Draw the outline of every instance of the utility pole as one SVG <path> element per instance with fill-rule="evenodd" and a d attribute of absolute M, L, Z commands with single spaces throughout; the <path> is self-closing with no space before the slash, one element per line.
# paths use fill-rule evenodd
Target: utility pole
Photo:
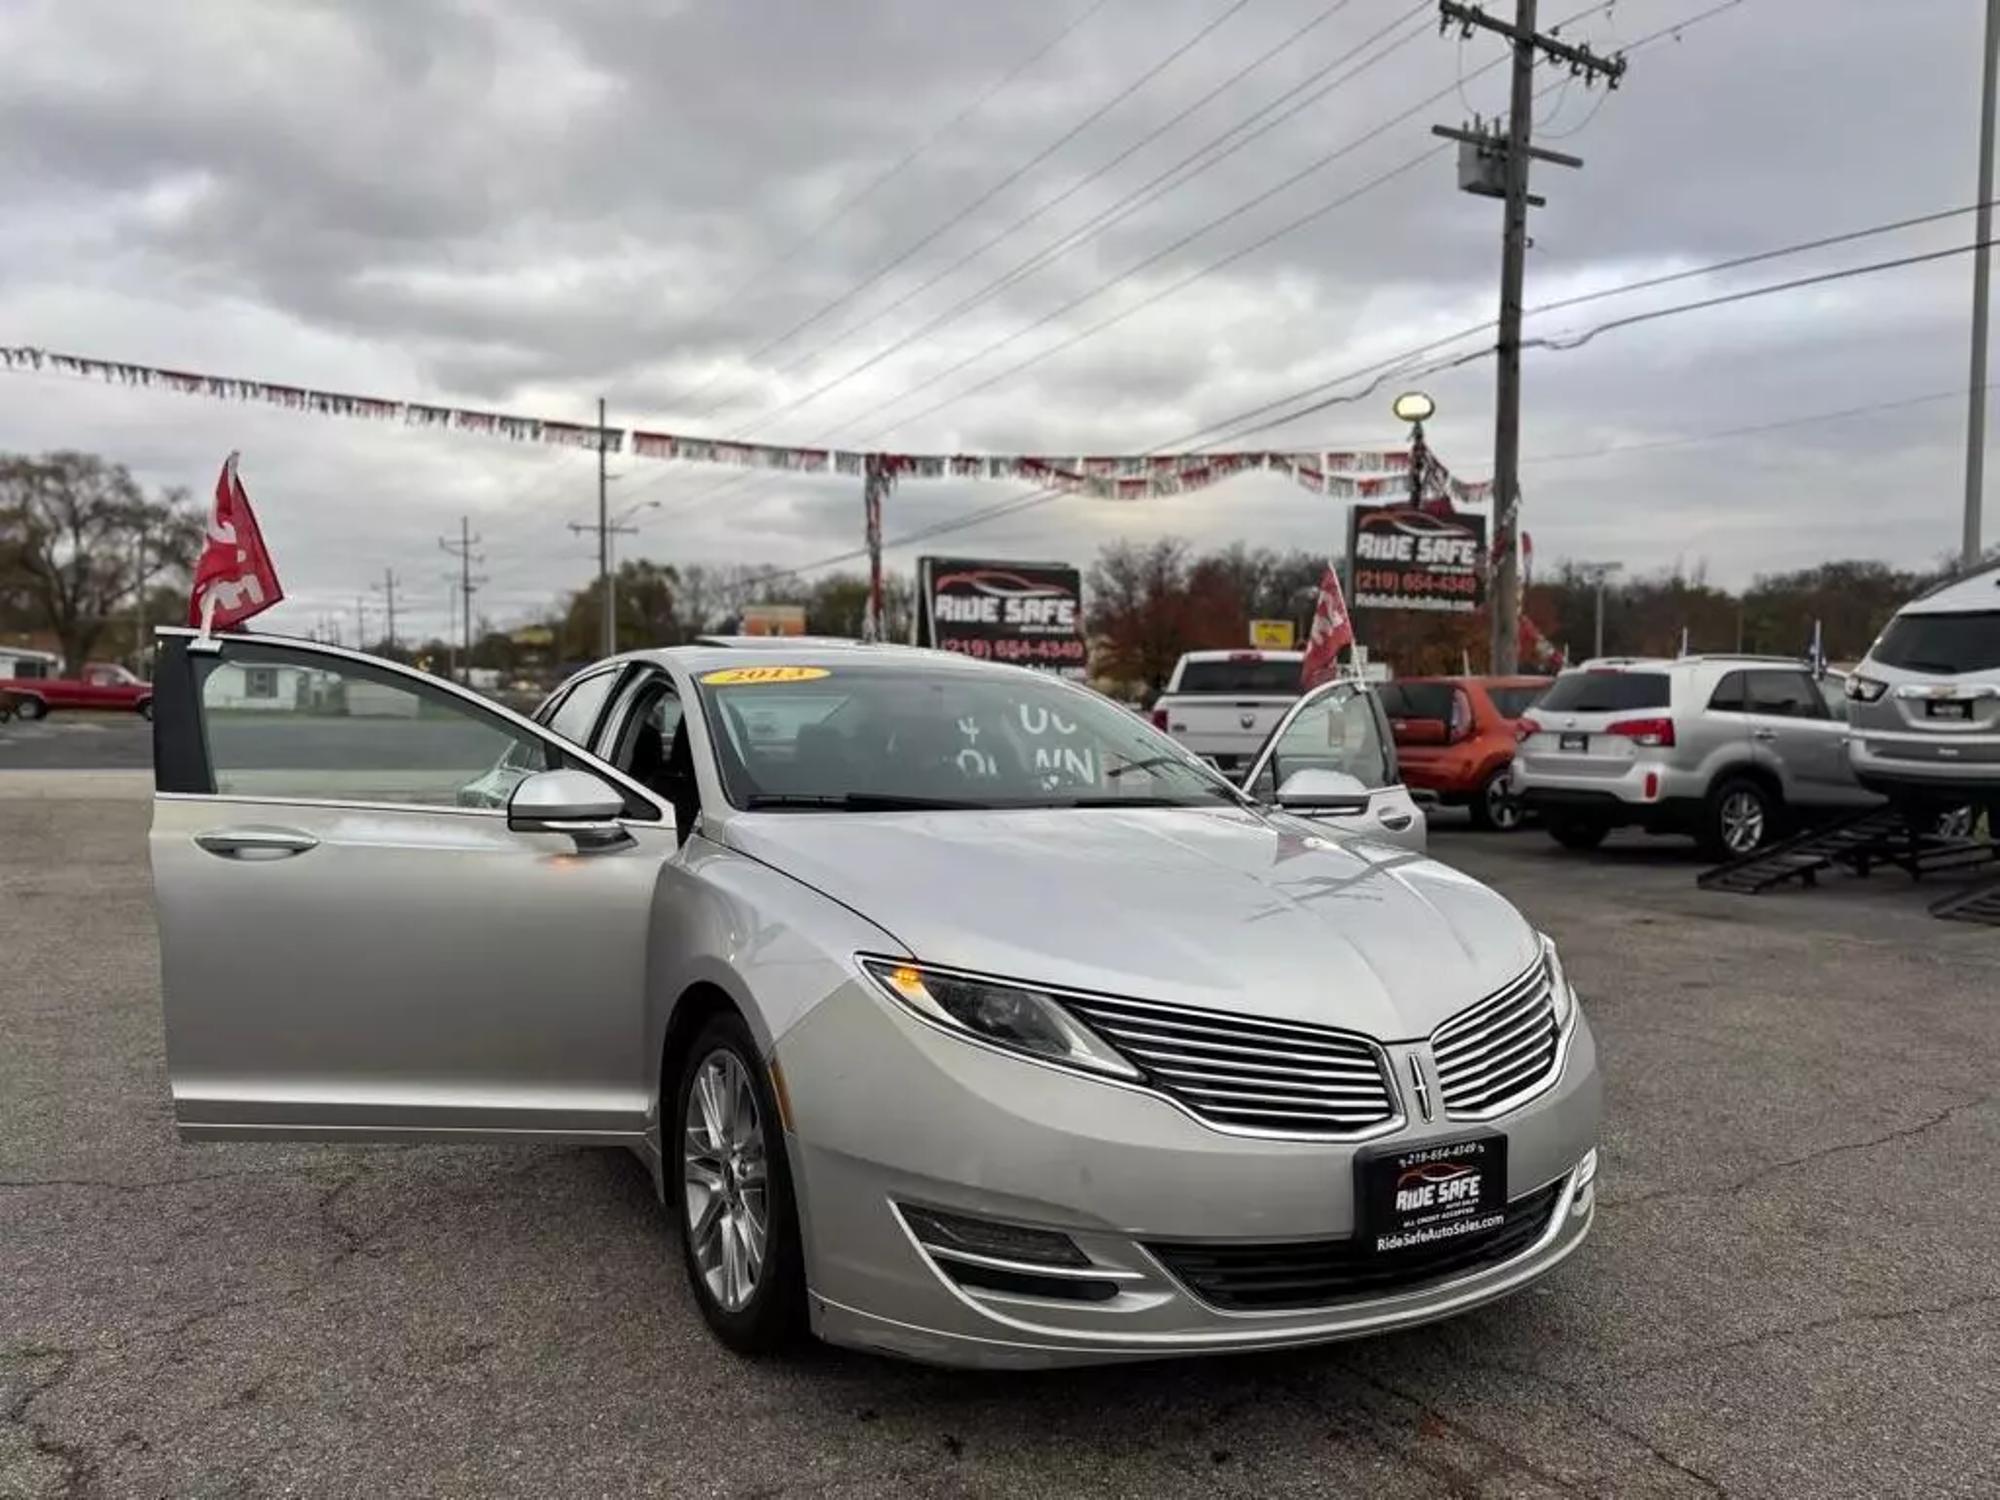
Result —
<path fill-rule="evenodd" d="M 357 649 L 365 650 L 367 645 L 366 634 L 365 597 L 357 595 L 355 601 L 355 614 L 357 633 Z"/>
<path fill-rule="evenodd" d="M 1978 159 L 1979 185 L 1976 212 L 1974 275 L 1965 493 L 1961 561 L 1968 568 L 1977 564 L 1982 554 L 1983 475 L 1987 395 L 1988 317 L 1994 159 L 1993 139 L 1996 109 L 1996 84 L 2000 82 L 2000 0 L 1988 0 L 1985 21 L 1983 78 Z"/>
<path fill-rule="evenodd" d="M 612 537 L 617 534 L 636 534 L 637 527 L 615 523 L 608 514 L 608 478 L 606 462 L 606 410 L 604 398 L 599 398 L 597 433 L 598 469 L 596 524 L 569 522 L 568 529 L 574 533 L 595 533 L 598 541 L 600 607 L 602 611 L 601 639 L 603 656 L 608 657 L 618 654 L 614 573 L 612 565 Z"/>
<path fill-rule="evenodd" d="M 471 648 L 471 601 L 477 585 L 485 579 L 475 579 L 470 570 L 474 561 L 484 559 L 476 557 L 471 548 L 482 539 L 469 533 L 469 517 L 462 516 L 460 537 L 455 543 L 447 538 L 439 538 L 440 549 L 460 560 L 459 576 L 457 580 L 462 625 L 461 650 L 469 680 Z M 458 674 L 457 665 L 453 664 L 450 669 L 455 678 Z"/>
<path fill-rule="evenodd" d="M 1518 582 L 1520 367 L 1522 310 L 1528 209 L 1545 201 L 1529 193 L 1529 162 L 1533 158 L 1573 168 L 1582 167 L 1581 159 L 1532 146 L 1534 69 L 1539 56 L 1565 64 L 1588 85 L 1601 78 L 1614 89 L 1627 68 L 1623 57 L 1606 58 L 1537 31 L 1537 0 L 1516 0 L 1512 24 L 1488 15 L 1480 6 L 1440 0 L 1441 34 L 1456 22 L 1464 38 L 1481 28 L 1505 37 L 1513 46 L 1510 106 L 1505 130 L 1433 128 L 1433 133 L 1460 142 L 1460 185 L 1463 190 L 1504 199 L 1502 268 L 1497 356 L 1490 668 L 1496 674 L 1512 674 L 1517 668 L 1520 595 Z"/>
<path fill-rule="evenodd" d="M 145 581 L 146 536 L 142 527 L 135 538 L 134 587 L 135 649 L 134 670 L 144 674 L 147 638 L 145 612 Z"/>
<path fill-rule="evenodd" d="M 386 614 L 386 635 L 388 652 L 393 658 L 397 647 L 396 614 L 396 596 L 397 580 L 393 569 L 385 568 L 383 583 L 370 586 L 383 594 Z"/>

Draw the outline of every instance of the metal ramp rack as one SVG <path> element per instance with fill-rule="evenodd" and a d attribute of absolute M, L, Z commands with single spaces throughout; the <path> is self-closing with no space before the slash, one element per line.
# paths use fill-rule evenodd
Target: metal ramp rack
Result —
<path fill-rule="evenodd" d="M 1864 877 L 1880 866 L 1899 868 L 1916 880 L 1927 874 L 2000 864 L 2000 841 L 1941 837 L 1920 827 L 1895 808 L 1869 810 L 1810 828 L 1755 852 L 1707 870 L 1696 880 L 1700 888 L 1755 895 L 1794 881 L 1809 889 L 1817 885 L 1820 873 L 1839 869 Z M 1930 908 L 1934 916 L 2000 925 L 2000 878 L 1945 896 Z"/>

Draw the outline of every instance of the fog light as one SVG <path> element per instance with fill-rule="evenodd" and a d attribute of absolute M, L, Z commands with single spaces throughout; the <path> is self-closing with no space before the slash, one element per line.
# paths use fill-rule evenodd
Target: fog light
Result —
<path fill-rule="evenodd" d="M 904 1205 L 900 1212 L 919 1241 L 935 1249 L 981 1255 L 1014 1262 L 1073 1267 L 1089 1266 L 1091 1262 L 1067 1236 L 1057 1232 L 1006 1224 Z"/>
<path fill-rule="evenodd" d="M 1579 1162 L 1573 1173 L 1574 1181 L 1571 1212 L 1574 1217 L 1581 1217 L 1589 1213 L 1594 1203 L 1594 1182 L 1598 1163 L 1597 1152 L 1594 1147 Z"/>

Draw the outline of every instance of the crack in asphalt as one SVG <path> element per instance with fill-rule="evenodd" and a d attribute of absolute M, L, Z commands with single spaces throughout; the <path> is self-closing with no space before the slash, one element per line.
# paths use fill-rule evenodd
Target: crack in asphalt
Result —
<path fill-rule="evenodd" d="M 1737 1195 L 1780 1173 L 1829 1158 L 1870 1149 L 1918 1137 L 1953 1120 L 1956 1116 L 1994 1103 L 2000 1095 L 1988 1095 L 1956 1102 L 1918 1123 L 1897 1128 L 1867 1139 L 1828 1146 L 1797 1156 L 1765 1164 L 1731 1182 L 1717 1186 L 1694 1188 L 1664 1188 L 1628 1197 L 1605 1196 L 1600 1202 L 1602 1209 L 1622 1209 L 1660 1200 L 1679 1198 L 1717 1198 Z"/>
<path fill-rule="evenodd" d="M 1883 1324 L 1954 1313 L 1981 1306 L 2000 1305 L 2000 1293 L 1982 1293 L 1956 1298 L 1941 1303 L 1923 1304 L 1899 1309 L 1848 1312 L 1786 1325 L 1709 1344 L 1695 1346 L 1658 1359 L 1620 1369 L 1617 1373 L 1621 1379 L 1634 1380 L 1721 1354 L 1737 1352 L 1770 1343 L 1802 1337 L 1853 1323 Z"/>
<path fill-rule="evenodd" d="M 1582 1495 L 1587 1491 L 1504 1444 L 1466 1425 L 1421 1396 L 1405 1390 L 1343 1361 L 1339 1367 L 1366 1386 L 1411 1406 L 1424 1417 L 1471 1443 L 1480 1450 L 1497 1459 L 1514 1472 L 1565 1495 Z M 1455 1465 L 1430 1463 L 1425 1465 L 1428 1471 L 1455 1477 L 1458 1482 L 1472 1486 L 1470 1493 L 1477 1494 L 1485 1476 L 1465 1473 Z M 1404 1449 L 1400 1455 L 1425 1464 L 1425 1459 Z"/>
<path fill-rule="evenodd" d="M 1571 1407 L 1587 1416 L 1607 1430 L 1617 1434 L 1644 1451 L 1661 1464 L 1701 1485 L 1720 1500 L 1729 1500 L 1730 1493 L 1720 1480 L 1668 1452 L 1648 1435 L 1608 1415 L 1588 1401 L 1572 1382 L 1545 1372 L 1499 1361 L 1474 1361 L 1476 1367 L 1540 1384 L 1554 1391 Z"/>
<path fill-rule="evenodd" d="M 31 1377 L 28 1389 L 10 1404 L 3 1420 L 26 1434 L 31 1452 L 59 1464 L 62 1475 L 60 1495 L 83 1497 L 93 1492 L 98 1466 L 97 1460 L 82 1446 L 55 1438 L 31 1415 L 34 1404 L 66 1383 L 80 1362 L 80 1351 L 66 1347 L 32 1346 L 7 1352 L 0 1358 L 25 1361 L 55 1360 L 54 1372 L 42 1380 Z"/>

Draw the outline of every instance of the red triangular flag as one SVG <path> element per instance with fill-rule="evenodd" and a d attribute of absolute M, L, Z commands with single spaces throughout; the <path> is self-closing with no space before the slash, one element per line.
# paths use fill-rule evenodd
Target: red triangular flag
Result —
<path fill-rule="evenodd" d="M 206 544 L 194 570 L 188 623 L 210 629 L 231 629 L 283 600 L 284 594 L 237 471 L 238 453 L 230 453 L 217 480 L 213 512 L 206 529 Z"/>
<path fill-rule="evenodd" d="M 1339 650 L 1354 643 L 1355 637 L 1335 566 L 1329 561 L 1323 576 L 1302 664 L 1302 688 L 1308 690 L 1336 674 Z"/>

